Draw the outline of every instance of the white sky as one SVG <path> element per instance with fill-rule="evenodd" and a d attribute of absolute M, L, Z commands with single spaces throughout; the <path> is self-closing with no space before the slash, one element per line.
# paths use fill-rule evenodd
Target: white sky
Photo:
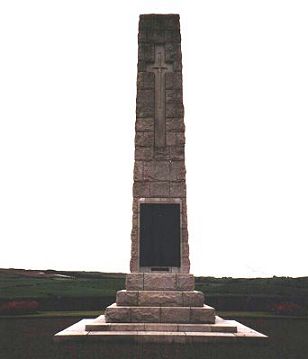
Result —
<path fill-rule="evenodd" d="M 308 46 L 308 3 L 304 1 L 215 1 L 66 1 L 11 1 L 0 1 L 0 266 L 39 269 L 129 271 L 136 83 L 138 17 L 140 13 L 179 13 L 181 18 L 186 136 L 186 155 L 191 272 L 198 275 L 231 276 L 308 276 L 306 243 L 308 238 Z"/>

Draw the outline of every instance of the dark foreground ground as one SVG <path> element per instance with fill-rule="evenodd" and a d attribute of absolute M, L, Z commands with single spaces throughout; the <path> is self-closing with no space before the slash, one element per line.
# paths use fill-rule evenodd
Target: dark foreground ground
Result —
<path fill-rule="evenodd" d="M 0 323 L 0 359 L 28 359 L 63 358 L 70 359 L 85 358 L 89 359 L 96 358 L 137 359 L 141 358 L 152 359 L 161 358 L 182 359 L 186 358 L 227 359 L 308 359 L 308 319 L 238 319 L 243 323 L 269 336 L 271 338 L 262 344 L 227 344 L 181 345 L 142 345 L 138 344 L 100 345 L 93 343 L 89 346 L 74 344 L 59 345 L 53 342 L 52 338 L 54 334 L 79 320 L 78 318 L 65 318 L 49 319 L 39 318 L 33 319 L 1 318 Z"/>

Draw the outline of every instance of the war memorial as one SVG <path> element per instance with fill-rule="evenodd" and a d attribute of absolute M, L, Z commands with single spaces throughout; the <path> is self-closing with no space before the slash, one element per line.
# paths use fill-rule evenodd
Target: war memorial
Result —
<path fill-rule="evenodd" d="M 140 16 L 138 40 L 138 63 L 135 138 L 135 151 L 132 220 L 130 272 L 126 277 L 126 288 L 117 292 L 115 303 L 107 307 L 104 314 L 95 319 L 84 319 L 55 335 L 55 340 L 59 342 L 74 340 L 85 342 L 92 340 L 101 342 L 122 340 L 140 343 L 188 343 L 248 341 L 252 339 L 263 340 L 265 336 L 233 320 L 225 320 L 215 314 L 215 309 L 205 304 L 205 294 L 195 290 L 194 277 L 190 272 L 190 264 L 187 219 L 185 155 L 185 133 L 182 82 L 182 66 L 180 24 L 178 15 L 159 15 L 149 14 Z"/>

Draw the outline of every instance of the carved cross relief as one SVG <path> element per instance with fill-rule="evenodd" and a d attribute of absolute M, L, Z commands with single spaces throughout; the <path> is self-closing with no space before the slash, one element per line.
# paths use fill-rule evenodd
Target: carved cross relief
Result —
<path fill-rule="evenodd" d="M 155 147 L 166 147 L 166 122 L 165 105 L 166 101 L 165 78 L 165 73 L 169 72 L 173 72 L 173 67 L 171 64 L 167 64 L 165 60 L 165 50 L 164 45 L 155 45 L 155 63 L 147 65 L 147 71 L 155 73 L 155 109 L 154 132 L 154 141 Z"/>

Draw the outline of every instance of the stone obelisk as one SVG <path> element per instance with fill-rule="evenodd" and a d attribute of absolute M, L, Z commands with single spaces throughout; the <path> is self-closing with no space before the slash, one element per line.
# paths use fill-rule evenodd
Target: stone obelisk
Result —
<path fill-rule="evenodd" d="M 182 83 L 182 66 L 179 15 L 150 15 L 140 15 L 138 43 L 138 64 L 135 136 L 135 153 L 133 199 L 133 216 L 132 220 L 130 273 L 126 277 L 126 289 L 117 292 L 115 303 L 106 308 L 105 313 L 94 320 L 85 320 L 56 335 L 57 339 L 63 339 L 81 337 L 111 339 L 131 339 L 135 341 L 174 342 L 187 342 L 226 338 L 247 337 L 249 331 L 256 338 L 259 334 L 243 326 L 238 331 L 239 323 L 225 321 L 215 315 L 215 309 L 204 304 L 204 293 L 194 290 L 194 276 L 189 273 L 190 269 L 187 222 L 185 166 L 185 134 Z"/>
<path fill-rule="evenodd" d="M 134 184 L 133 189 L 133 222 L 131 238 L 131 259 L 130 266 L 131 272 L 126 279 L 126 290 L 118 291 L 116 303 L 106 309 L 105 320 L 111 323 L 157 323 L 156 328 L 162 328 L 163 323 L 215 323 L 215 312 L 213 308 L 204 305 L 204 293 L 194 291 L 194 276 L 188 273 L 190 268 L 187 223 L 185 168 L 185 134 L 182 83 L 182 66 L 179 15 L 141 15 L 139 24 L 138 51 L 137 97 L 136 106 Z"/>
<path fill-rule="evenodd" d="M 188 243 L 186 199 L 185 164 L 185 134 L 182 83 L 182 71 L 181 42 L 179 22 L 179 16 L 173 15 L 144 15 L 140 17 L 138 45 L 138 63 L 135 135 L 135 160 L 134 173 L 132 247 L 130 268 L 132 272 L 151 272 L 188 273 L 190 268 Z"/>

